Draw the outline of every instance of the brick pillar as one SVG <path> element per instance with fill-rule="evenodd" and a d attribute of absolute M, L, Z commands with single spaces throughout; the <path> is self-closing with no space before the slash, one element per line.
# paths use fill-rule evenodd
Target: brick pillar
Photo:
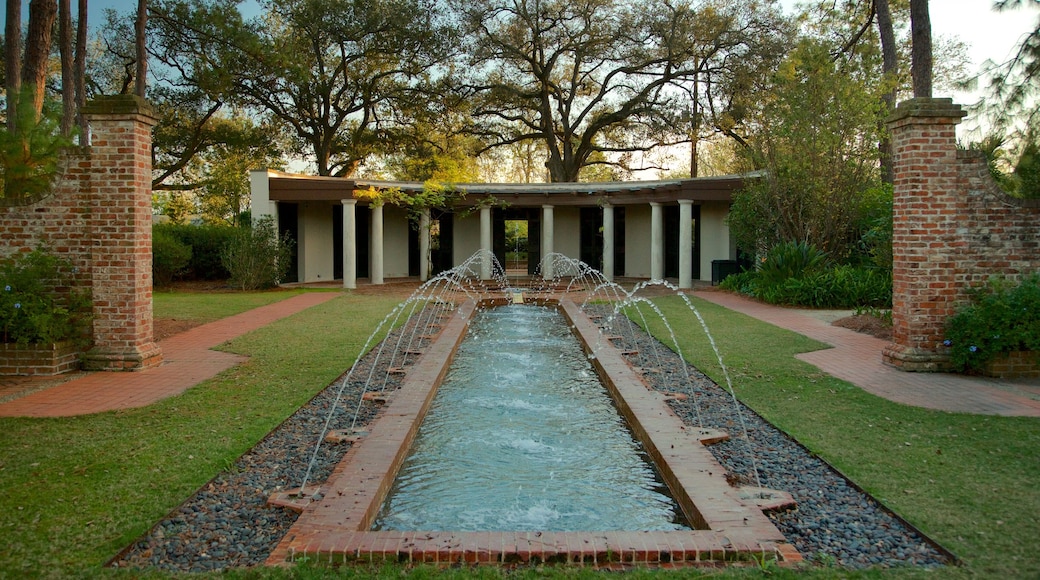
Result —
<path fill-rule="evenodd" d="M 960 258 L 969 243 L 956 216 L 967 209 L 967 194 L 959 184 L 955 127 L 966 113 L 950 99 L 913 99 L 900 104 L 888 119 L 894 153 L 893 250 L 893 343 L 883 351 L 883 360 L 887 364 L 906 371 L 942 371 L 948 367 L 948 357 L 942 344 L 946 319 L 953 314 L 958 297 L 958 281 L 965 276 Z"/>
<path fill-rule="evenodd" d="M 162 360 L 161 349 L 154 343 L 152 314 L 151 225 L 151 130 L 157 119 L 146 100 L 130 95 L 119 95 L 99 98 L 87 104 L 82 111 L 88 120 L 91 131 L 91 249 L 94 326 L 94 346 L 84 357 L 84 367 L 93 370 L 139 370 L 158 365 Z"/>

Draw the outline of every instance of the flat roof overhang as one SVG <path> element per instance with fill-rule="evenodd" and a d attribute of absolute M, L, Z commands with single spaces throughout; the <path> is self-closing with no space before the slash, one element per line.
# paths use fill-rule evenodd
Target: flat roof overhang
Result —
<path fill-rule="evenodd" d="M 543 205 L 588 207 L 607 203 L 620 206 L 653 202 L 666 203 L 688 200 L 696 202 L 731 201 L 733 192 L 743 187 L 746 180 L 758 178 L 757 173 L 731 176 L 649 181 L 578 183 L 493 184 L 474 183 L 454 184 L 454 188 L 466 192 L 466 199 L 456 206 L 469 207 L 478 199 L 492 197 L 513 207 L 539 207 Z M 358 190 L 397 188 L 409 193 L 423 190 L 423 182 L 385 181 L 291 174 L 268 170 L 269 199 L 273 201 L 303 202 L 310 201 L 340 201 L 346 199 L 355 199 L 354 192 Z M 367 199 L 358 199 L 359 205 L 367 205 Z"/>

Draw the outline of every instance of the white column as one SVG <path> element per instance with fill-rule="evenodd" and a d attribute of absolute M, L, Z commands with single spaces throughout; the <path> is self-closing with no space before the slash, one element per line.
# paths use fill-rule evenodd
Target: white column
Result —
<path fill-rule="evenodd" d="M 663 212 L 660 204 L 656 202 L 651 202 L 651 280 L 660 280 L 664 278 L 664 243 Z"/>
<path fill-rule="evenodd" d="M 692 200 L 679 200 L 680 215 L 679 240 L 679 287 L 685 289 L 692 288 L 692 264 L 693 250 L 692 205 Z"/>
<path fill-rule="evenodd" d="M 608 203 L 603 206 L 603 276 L 608 282 L 613 281 L 614 275 L 614 215 L 613 206 Z"/>
<path fill-rule="evenodd" d="M 424 282 L 429 279 L 431 269 L 430 262 L 431 236 L 431 218 L 429 209 L 423 209 L 420 216 L 419 229 L 419 247 L 420 256 L 419 260 L 420 268 L 420 281 Z"/>
<path fill-rule="evenodd" d="M 340 201 L 343 206 L 343 287 L 350 289 L 356 288 L 357 268 L 357 244 L 356 236 L 357 232 L 356 221 L 356 199 L 344 199 Z"/>
<path fill-rule="evenodd" d="M 543 205 L 542 226 L 542 241 L 541 246 L 543 279 L 550 280 L 555 277 L 552 261 L 545 258 L 554 252 L 553 246 L 554 236 L 554 228 L 553 205 Z"/>
<path fill-rule="evenodd" d="M 380 204 L 371 206 L 370 205 L 372 222 L 371 225 L 371 249 L 370 272 L 370 280 L 371 284 L 383 284 L 383 270 L 384 266 L 383 259 L 383 206 Z"/>
<path fill-rule="evenodd" d="M 480 232 L 481 268 L 480 273 L 481 279 L 486 280 L 492 278 L 492 236 L 491 207 L 480 207 Z"/>

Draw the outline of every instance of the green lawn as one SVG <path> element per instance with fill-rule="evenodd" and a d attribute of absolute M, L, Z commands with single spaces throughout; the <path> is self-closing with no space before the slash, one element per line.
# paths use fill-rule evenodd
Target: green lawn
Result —
<path fill-rule="evenodd" d="M 174 318 L 180 320 L 190 320 L 205 323 L 236 314 L 297 295 L 309 290 L 297 289 L 285 290 L 260 291 L 252 292 L 224 292 L 198 293 L 156 290 L 153 294 L 153 314 L 155 318 Z"/>
<path fill-rule="evenodd" d="M 350 365 L 365 339 L 398 299 L 348 294 L 230 342 L 226 349 L 253 357 L 246 363 L 178 396 L 144 409 L 64 419 L 0 419 L 0 577 L 71 577 L 125 575 L 100 566 L 241 454 Z M 1040 512 L 1040 420 L 950 414 L 900 406 L 823 375 L 792 355 L 820 347 L 815 342 L 698 300 L 729 367 L 739 396 L 763 415 L 832 463 L 892 508 L 964 559 L 965 567 L 941 572 L 942 577 L 1040 578 L 1040 557 L 1036 552 Z M 718 380 L 718 368 L 698 326 L 677 297 L 658 301 L 678 332 L 686 357 Z M 725 577 L 938 577 L 937 573 L 912 570 L 847 573 L 825 568 L 811 571 L 749 570 L 708 571 L 704 573 Z M 470 577 L 536 577 L 548 570 L 410 570 L 389 568 L 349 570 L 353 576 Z M 194 306 L 214 299 L 212 294 L 156 295 L 156 316 L 221 316 L 219 308 Z M 329 577 L 346 572 L 304 568 L 231 571 L 230 577 Z M 262 297 L 220 293 L 214 302 L 226 304 L 226 315 L 245 309 L 249 300 L 268 300 L 272 292 Z M 552 574 L 568 578 L 602 576 L 587 570 L 553 569 Z M 691 572 L 642 571 L 632 577 L 691 576 Z"/>

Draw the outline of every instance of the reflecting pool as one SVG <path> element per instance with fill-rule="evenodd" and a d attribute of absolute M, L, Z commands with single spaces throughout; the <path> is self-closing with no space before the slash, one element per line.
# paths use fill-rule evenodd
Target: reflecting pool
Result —
<path fill-rule="evenodd" d="M 455 531 L 540 531 L 687 530 L 679 511 L 625 425 L 563 316 L 556 309 L 530 305 L 511 305 L 477 313 L 375 524 L 375 530 Z"/>

